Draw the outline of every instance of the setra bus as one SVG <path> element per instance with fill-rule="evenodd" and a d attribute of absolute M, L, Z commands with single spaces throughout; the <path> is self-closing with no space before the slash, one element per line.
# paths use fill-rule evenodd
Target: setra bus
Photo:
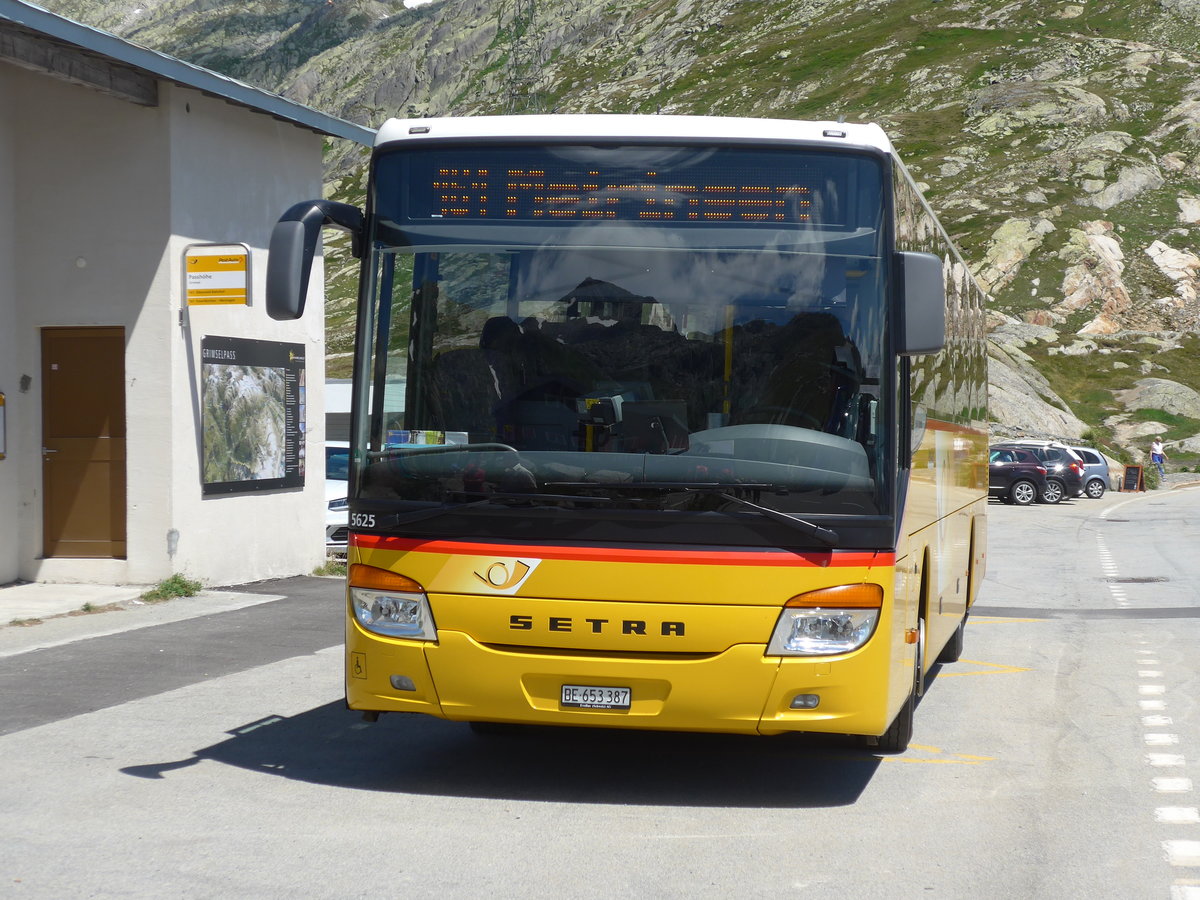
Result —
<path fill-rule="evenodd" d="M 749 733 L 822 732 L 863 736 L 882 751 L 905 750 L 928 669 L 959 657 L 967 617 L 985 569 L 987 454 L 984 297 L 882 130 L 874 125 L 712 117 L 577 115 L 390 120 L 379 130 L 372 157 L 366 210 L 330 201 L 305 201 L 286 212 L 271 235 L 267 309 L 277 320 L 300 316 L 322 226 L 349 231 L 361 266 L 354 369 L 345 670 L 347 704 L 372 719 L 385 712 L 418 712 L 458 721 Z"/>

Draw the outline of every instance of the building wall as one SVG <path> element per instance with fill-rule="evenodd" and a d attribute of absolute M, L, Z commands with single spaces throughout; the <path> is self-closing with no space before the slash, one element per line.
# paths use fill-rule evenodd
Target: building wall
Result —
<path fill-rule="evenodd" d="M 225 584 L 309 572 L 324 559 L 324 393 L 317 389 L 324 381 L 324 336 L 322 279 L 319 264 L 314 273 L 315 291 L 300 322 L 275 322 L 265 310 L 266 249 L 271 231 L 280 214 L 295 202 L 322 196 L 321 137 L 264 115 L 257 115 L 187 89 L 173 88 L 161 98 L 171 117 L 172 245 L 169 254 L 171 310 L 183 304 L 183 249 L 191 243 L 244 243 L 251 247 L 252 298 L 250 307 L 191 307 L 183 330 L 168 316 L 168 327 L 186 340 L 175 340 L 172 367 L 176 397 L 196 397 L 191 381 L 199 362 L 202 336 L 213 335 L 305 344 L 306 350 L 306 442 L 310 450 L 304 490 L 201 497 L 201 464 L 195 408 L 177 407 L 173 422 L 175 455 L 171 469 L 173 520 L 157 537 L 166 547 L 166 531 L 173 527 L 179 534 L 175 568 L 201 575 L 210 583 Z"/>
<path fill-rule="evenodd" d="M 159 270 L 168 238 L 169 185 L 165 160 L 166 138 L 161 110 L 140 107 L 106 95 L 19 69 L 6 68 L 3 75 L 14 96 L 14 270 L 18 372 L 29 380 L 29 390 L 22 394 L 21 426 L 13 433 L 19 485 L 18 533 L 19 577 L 30 580 L 122 582 L 151 580 L 152 572 L 144 567 L 133 504 L 129 521 L 129 560 L 42 560 L 42 466 L 40 329 L 52 326 L 123 325 L 127 339 L 127 406 L 130 412 L 138 408 L 133 396 L 145 389 L 136 357 L 128 354 L 128 344 L 137 341 L 139 313 L 160 284 Z M 135 448 L 138 422 L 129 422 L 129 481 L 134 484 L 142 456 Z M 161 398 L 157 403 L 160 416 L 169 406 Z"/>
<path fill-rule="evenodd" d="M 160 106 L 148 108 L 0 63 L 0 390 L 8 394 L 8 459 L 0 461 L 0 584 L 13 580 L 151 584 L 179 571 L 213 586 L 309 572 L 323 557 L 324 503 L 320 465 L 310 467 L 304 489 L 211 498 L 201 496 L 198 410 L 199 343 L 204 333 L 306 344 L 310 385 L 323 382 L 323 332 L 319 276 L 309 314 L 300 323 L 273 323 L 263 307 L 265 249 L 274 218 L 293 201 L 321 194 L 321 136 L 189 89 L 160 83 Z M 42 559 L 40 328 L 67 325 L 123 325 L 126 334 L 127 496 L 127 560 Z M 181 321 L 184 249 L 189 243 L 242 242 L 252 247 L 252 305 L 247 308 L 195 308 Z M 319 390 L 308 396 L 309 441 L 319 448 L 324 426 Z"/>
<path fill-rule="evenodd" d="M 19 391 L 20 370 L 17 362 L 16 303 L 14 275 L 15 173 L 14 157 L 17 132 L 15 120 L 15 102 L 4 78 L 4 69 L 0 65 L 0 393 L 6 394 L 7 450 L 6 458 L 0 461 L 0 586 L 16 579 L 18 571 L 18 458 L 15 452 L 15 433 L 29 413 L 26 398 Z"/>

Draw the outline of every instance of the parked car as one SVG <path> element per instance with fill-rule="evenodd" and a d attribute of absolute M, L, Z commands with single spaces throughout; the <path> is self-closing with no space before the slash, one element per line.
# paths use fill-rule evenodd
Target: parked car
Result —
<path fill-rule="evenodd" d="M 1110 479 L 1109 465 L 1103 454 L 1098 450 L 1093 448 L 1072 446 L 1071 449 L 1081 457 L 1084 465 L 1084 495 L 1095 500 L 1102 497 L 1111 484 Z"/>
<path fill-rule="evenodd" d="M 1047 470 L 1032 452 L 1018 448 L 994 447 L 989 450 L 989 496 L 995 497 L 1004 502 L 1019 505 L 1029 505 L 1047 492 Z"/>
<path fill-rule="evenodd" d="M 1038 499 L 1045 503 L 1056 503 L 1065 498 L 1072 498 L 1080 496 L 1084 493 L 1084 464 L 1082 458 L 1068 446 L 1058 441 L 1019 439 L 999 442 L 994 446 L 1027 450 L 1033 453 L 1047 470 L 1047 488 Z"/>
<path fill-rule="evenodd" d="M 328 553 L 343 555 L 347 552 L 348 542 L 348 500 L 349 443 L 345 442 L 327 442 L 325 446 L 325 493 L 327 505 L 326 520 L 326 548 Z"/>

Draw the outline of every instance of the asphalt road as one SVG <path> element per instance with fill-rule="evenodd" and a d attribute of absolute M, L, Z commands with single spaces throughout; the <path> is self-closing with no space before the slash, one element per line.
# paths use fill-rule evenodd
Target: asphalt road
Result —
<path fill-rule="evenodd" d="M 914 745 L 900 757 L 879 757 L 828 739 L 550 731 L 479 737 L 464 726 L 419 717 L 387 716 L 370 726 L 341 705 L 341 598 L 336 582 L 308 578 L 239 588 L 287 597 L 253 606 L 0 656 L 0 895 L 18 897 L 748 897 L 1025 898 L 1106 897 L 1193 900 L 1200 896 L 1200 816 L 1192 782 L 1200 776 L 1200 716 L 1196 708 L 1200 633 L 1199 492 L 1175 491 L 1030 508 L 990 507 L 989 575 L 969 627 L 963 661 L 937 671 L 918 710 Z"/>

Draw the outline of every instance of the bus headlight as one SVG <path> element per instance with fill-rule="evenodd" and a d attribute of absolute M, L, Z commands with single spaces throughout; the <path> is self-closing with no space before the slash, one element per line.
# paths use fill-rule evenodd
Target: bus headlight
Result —
<path fill-rule="evenodd" d="M 436 627 L 426 594 L 418 583 L 404 576 L 370 566 L 356 564 L 351 566 L 348 578 L 351 607 L 357 622 L 366 630 L 385 636 L 428 641 L 437 641 Z"/>
<path fill-rule="evenodd" d="M 846 585 L 814 591 L 791 598 L 785 605 L 777 622 L 766 651 L 767 656 L 797 656 L 830 655 L 853 651 L 863 646 L 873 634 L 879 619 L 884 590 L 878 584 L 864 584 Z"/>

